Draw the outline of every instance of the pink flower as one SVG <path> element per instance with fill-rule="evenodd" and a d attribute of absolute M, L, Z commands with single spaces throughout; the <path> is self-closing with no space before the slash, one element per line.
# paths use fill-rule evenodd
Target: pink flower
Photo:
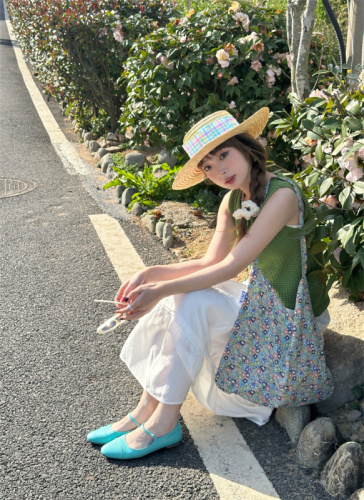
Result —
<path fill-rule="evenodd" d="M 291 55 L 288 53 L 285 54 L 288 67 L 291 68 Z"/>
<path fill-rule="evenodd" d="M 222 73 L 218 73 L 218 77 L 220 78 L 224 75 Z"/>
<path fill-rule="evenodd" d="M 359 148 L 358 154 L 360 158 L 364 161 L 364 147 L 360 149 Z"/>
<path fill-rule="evenodd" d="M 316 89 L 317 90 L 312 91 L 309 96 L 310 97 L 324 98 L 327 102 L 328 100 L 328 99 L 326 95 L 321 91 Z"/>
<path fill-rule="evenodd" d="M 245 31 L 248 31 L 250 20 L 247 14 L 244 14 L 240 12 L 236 12 L 235 15 L 232 16 L 235 21 L 240 22 L 241 22 L 243 27 Z"/>
<path fill-rule="evenodd" d="M 339 263 L 341 264 L 340 258 L 340 254 L 342 250 L 341 246 L 340 248 L 339 246 L 337 249 L 333 251 L 333 254 L 338 262 Z"/>
<path fill-rule="evenodd" d="M 227 84 L 228 85 L 233 85 L 238 84 L 238 78 L 234 76 Z"/>
<path fill-rule="evenodd" d="M 268 130 L 267 136 L 272 139 L 275 139 L 277 135 L 277 131 L 275 130 L 270 130 L 269 132 Z"/>
<path fill-rule="evenodd" d="M 328 205 L 331 207 L 335 208 L 338 204 L 339 203 L 338 199 L 334 196 L 332 195 L 328 195 L 330 196 L 326 196 L 319 199 L 319 201 Z"/>
<path fill-rule="evenodd" d="M 261 144 L 264 147 L 266 147 L 268 143 L 267 139 L 263 137 L 259 136 L 257 139 Z"/>
<path fill-rule="evenodd" d="M 229 109 L 231 109 L 235 108 L 236 104 L 235 101 L 231 101 L 229 105 Z"/>
<path fill-rule="evenodd" d="M 346 176 L 346 178 L 348 181 L 355 182 L 362 178 L 364 174 L 362 165 L 361 167 L 355 167 L 351 168 L 349 172 Z"/>
<path fill-rule="evenodd" d="M 182 43 L 186 42 L 187 38 L 186 36 L 182 36 L 179 38 L 179 42 Z"/>
<path fill-rule="evenodd" d="M 358 166 L 357 156 L 358 158 L 357 152 L 353 155 L 352 155 L 343 162 L 342 158 L 338 159 L 338 162 L 341 168 L 339 172 L 339 176 L 346 179 L 346 180 L 351 182 L 355 182 L 362 178 L 364 174 L 362 166 Z M 345 175 L 346 170 L 350 171 Z"/>
<path fill-rule="evenodd" d="M 303 157 L 302 158 L 302 159 L 306 165 L 307 163 L 308 165 L 313 163 L 313 159 L 311 155 L 312 154 L 308 154 Z"/>
<path fill-rule="evenodd" d="M 121 28 L 117 28 L 117 29 L 113 31 L 113 33 L 114 39 L 121 43 L 124 39 L 123 32 L 122 34 Z"/>
<path fill-rule="evenodd" d="M 262 67 L 262 64 L 257 60 L 256 60 L 252 62 L 251 67 L 251 68 L 257 72 L 259 72 Z"/>
<path fill-rule="evenodd" d="M 326 199 L 326 203 L 331 206 L 334 207 L 336 207 L 337 206 L 339 202 L 337 198 L 333 195 L 329 195 Z"/>

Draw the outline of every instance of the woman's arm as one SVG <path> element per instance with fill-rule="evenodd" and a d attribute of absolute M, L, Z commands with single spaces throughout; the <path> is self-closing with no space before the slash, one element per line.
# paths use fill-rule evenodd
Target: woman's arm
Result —
<path fill-rule="evenodd" d="M 184 293 L 207 288 L 232 278 L 254 261 L 254 260 L 286 224 L 298 214 L 298 203 L 296 194 L 289 188 L 282 188 L 272 195 L 251 227 L 248 233 L 239 242 L 227 256 L 220 261 L 182 277 L 156 283 L 151 283 L 138 287 L 129 294 L 129 298 L 132 302 L 134 311 L 130 319 L 136 319 L 142 316 L 152 308 L 162 298 L 173 294 Z M 122 308 L 119 312 L 124 313 L 128 312 L 126 308 Z"/>
<path fill-rule="evenodd" d="M 202 258 L 174 264 L 151 266 L 135 274 L 121 286 L 116 296 L 117 303 L 124 296 L 128 296 L 132 290 L 143 284 L 154 282 L 169 281 L 194 273 L 223 260 L 231 250 L 235 241 L 235 226 L 234 221 L 228 209 L 228 205 L 230 193 L 229 191 L 224 197 L 220 205 L 217 218 L 216 230 L 206 253 Z"/>

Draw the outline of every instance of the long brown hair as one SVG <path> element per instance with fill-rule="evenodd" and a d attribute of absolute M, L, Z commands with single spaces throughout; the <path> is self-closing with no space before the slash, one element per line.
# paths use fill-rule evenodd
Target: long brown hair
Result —
<path fill-rule="evenodd" d="M 226 147 L 233 147 L 242 153 L 251 166 L 251 178 L 249 188 L 251 200 L 260 206 L 264 199 L 264 187 L 266 171 L 266 161 L 267 157 L 265 149 L 260 142 L 247 133 L 242 133 L 230 138 L 212 150 L 209 154 L 215 155 L 222 149 Z M 245 218 L 241 218 L 237 226 L 237 236 L 239 240 L 247 233 L 247 222 Z M 198 166 L 200 167 L 201 161 Z"/>

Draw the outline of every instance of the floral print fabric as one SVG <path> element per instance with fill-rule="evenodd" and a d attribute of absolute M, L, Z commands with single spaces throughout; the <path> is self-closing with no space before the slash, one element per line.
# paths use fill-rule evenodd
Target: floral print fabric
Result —
<path fill-rule="evenodd" d="M 215 379 L 217 386 L 225 392 L 237 394 L 257 404 L 271 407 L 307 405 L 327 398 L 333 393 L 333 382 L 331 374 L 326 365 L 323 349 L 323 338 L 317 331 L 309 293 L 306 275 L 307 265 L 307 248 L 305 238 L 301 238 L 302 276 L 298 288 L 294 313 L 290 315 L 271 284 L 263 274 L 258 265 L 258 258 L 252 263 L 247 290 L 243 298 L 239 314 L 221 360 Z M 300 214 L 300 226 L 303 222 L 302 198 L 294 185 L 299 202 Z"/>

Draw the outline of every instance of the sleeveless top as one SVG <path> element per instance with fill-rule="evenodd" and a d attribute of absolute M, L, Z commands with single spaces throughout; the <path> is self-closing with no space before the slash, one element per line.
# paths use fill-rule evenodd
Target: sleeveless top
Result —
<path fill-rule="evenodd" d="M 294 309 L 298 286 L 302 274 L 300 240 L 296 235 L 299 229 L 294 227 L 284 226 L 273 239 L 258 256 L 258 263 L 265 276 L 270 282 L 285 306 L 290 309 Z M 322 253 L 315 254 L 315 258 L 308 250 L 307 277 L 308 284 L 314 315 L 319 316 L 325 311 L 329 304 L 329 298 L 324 285 L 320 282 L 318 274 L 312 272 L 323 269 L 318 262 L 322 263 Z M 260 207 L 261 209 L 271 196 L 280 188 L 287 188 L 294 189 L 292 185 L 284 179 L 277 177 L 271 178 L 266 197 Z M 238 189 L 232 191 L 230 195 L 228 208 L 231 214 L 241 207 L 241 201 L 242 191 Z M 305 221 L 312 212 L 306 197 L 298 187 L 301 194 L 302 201 L 304 202 Z M 239 221 L 235 219 L 236 226 Z"/>

